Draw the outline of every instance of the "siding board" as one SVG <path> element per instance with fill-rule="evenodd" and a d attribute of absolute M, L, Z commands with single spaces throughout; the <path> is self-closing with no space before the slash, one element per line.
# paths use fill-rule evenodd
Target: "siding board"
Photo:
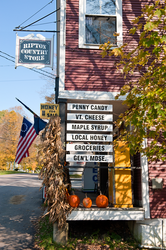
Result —
<path fill-rule="evenodd" d="M 86 90 L 114 92 L 119 91 L 124 84 L 124 80 L 122 75 L 116 71 L 115 64 L 118 58 L 108 57 L 102 58 L 100 54 L 100 50 L 78 49 L 79 17 L 79 0 L 67 0 L 66 3 L 66 42 L 65 75 L 65 90 Z M 144 5 L 148 1 L 144 1 L 124 0 L 123 3 L 123 28 L 124 42 L 128 41 L 127 42 L 131 49 L 133 47 L 137 44 L 138 38 L 138 34 L 131 36 L 129 34 L 129 30 L 132 26 L 132 20 L 137 16 L 141 14 L 141 10 Z M 78 72 L 78 67 L 81 69 Z"/>
<path fill-rule="evenodd" d="M 151 218 L 166 218 L 166 213 L 165 209 L 166 205 L 166 162 L 159 161 L 157 162 L 149 162 L 149 180 L 150 190 L 149 190 L 150 206 Z M 162 178 L 163 180 L 163 189 L 155 190 L 152 189 L 152 183 L 151 183 L 153 178 L 157 178 L 155 177 Z"/>

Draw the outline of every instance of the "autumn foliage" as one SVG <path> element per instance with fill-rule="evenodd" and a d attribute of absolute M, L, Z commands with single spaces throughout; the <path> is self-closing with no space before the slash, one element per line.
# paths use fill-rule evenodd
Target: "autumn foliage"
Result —
<path fill-rule="evenodd" d="M 23 118 L 22 114 L 23 112 L 22 108 L 19 106 L 12 108 L 11 111 L 6 110 L 4 111 L 0 111 L 0 169 L 4 169 L 6 170 L 9 163 L 14 163 L 20 134 Z M 21 164 L 24 169 L 34 170 L 38 168 L 37 155 L 37 145 L 39 142 L 37 137 L 29 149 L 29 157 L 25 158 L 21 161 Z"/>
<path fill-rule="evenodd" d="M 8 162 L 14 162 L 17 145 L 20 131 L 21 122 L 22 118 L 21 115 L 13 110 L 9 112 L 9 111 L 5 110 L 7 111 L 1 111 L 0 128 L 0 168 L 4 170 Z"/>
<path fill-rule="evenodd" d="M 120 116 L 116 123 L 119 128 L 124 123 L 126 129 L 123 130 L 119 139 L 127 141 L 129 145 L 131 154 L 138 152 L 146 155 L 149 160 L 166 160 L 166 80 L 166 0 L 162 1 L 155 1 L 155 3 L 146 5 L 142 11 L 141 16 L 136 17 L 133 21 L 133 26 L 130 30 L 131 35 L 137 34 L 139 38 L 138 44 L 134 47 L 130 47 L 127 43 L 120 47 L 114 48 L 110 41 L 100 46 L 102 50 L 102 58 L 107 55 L 119 58 L 117 65 L 116 63 L 117 68 L 123 75 L 126 80 L 124 85 L 121 90 L 119 95 L 116 97 L 117 99 L 122 96 L 126 96 L 124 104 L 128 106 L 128 110 Z M 144 139 L 148 139 L 149 143 L 145 143 Z M 115 34 L 116 37 L 119 34 Z"/>

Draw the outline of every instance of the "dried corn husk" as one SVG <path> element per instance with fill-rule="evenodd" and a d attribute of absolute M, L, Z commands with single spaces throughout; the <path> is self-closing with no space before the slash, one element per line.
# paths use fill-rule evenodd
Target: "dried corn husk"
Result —
<path fill-rule="evenodd" d="M 66 192 L 66 188 L 70 185 L 64 181 L 67 180 L 66 175 L 64 171 L 64 160 L 65 152 L 62 147 L 61 136 L 61 132 L 60 119 L 57 115 L 57 117 L 51 118 L 40 136 L 41 140 L 41 144 L 38 153 L 38 157 L 40 164 L 42 167 L 40 174 L 40 176 L 43 180 L 42 184 L 46 186 L 46 191 L 47 195 L 46 200 L 48 207 L 49 219 L 51 223 L 57 222 L 59 229 L 66 225 L 66 216 L 70 213 L 72 209 L 67 201 Z"/>

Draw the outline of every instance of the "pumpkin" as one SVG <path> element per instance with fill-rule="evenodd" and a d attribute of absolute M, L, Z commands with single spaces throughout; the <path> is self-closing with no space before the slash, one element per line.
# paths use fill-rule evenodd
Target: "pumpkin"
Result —
<path fill-rule="evenodd" d="M 97 207 L 104 208 L 108 206 L 108 199 L 104 194 L 103 196 L 101 192 L 100 191 L 100 195 L 98 195 L 96 199 L 96 203 Z"/>
<path fill-rule="evenodd" d="M 71 207 L 78 207 L 80 203 L 80 200 L 78 196 L 74 194 L 74 191 L 72 196 L 71 194 L 69 197 L 69 203 Z"/>
<path fill-rule="evenodd" d="M 92 205 L 92 201 L 88 196 L 87 198 L 87 194 L 85 194 L 85 198 L 83 200 L 83 206 L 86 208 L 90 208 Z"/>

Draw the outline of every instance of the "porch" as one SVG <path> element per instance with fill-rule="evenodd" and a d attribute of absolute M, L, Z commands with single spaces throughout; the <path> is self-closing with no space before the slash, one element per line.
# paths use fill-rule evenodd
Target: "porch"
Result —
<path fill-rule="evenodd" d="M 140 207 L 124 208 L 117 208 L 110 204 L 105 208 L 98 208 L 95 201 L 98 195 L 97 191 L 96 193 L 89 192 L 87 195 L 91 198 L 92 202 L 92 204 L 91 208 L 84 208 L 83 204 L 82 202 L 85 197 L 85 193 L 82 190 L 82 179 L 71 179 L 71 184 L 75 194 L 80 198 L 80 204 L 78 208 L 75 208 L 67 218 L 67 221 L 73 221 L 94 220 L 125 220 L 129 221 L 134 220 L 144 220 L 145 218 L 145 213 L 144 209 Z"/>

